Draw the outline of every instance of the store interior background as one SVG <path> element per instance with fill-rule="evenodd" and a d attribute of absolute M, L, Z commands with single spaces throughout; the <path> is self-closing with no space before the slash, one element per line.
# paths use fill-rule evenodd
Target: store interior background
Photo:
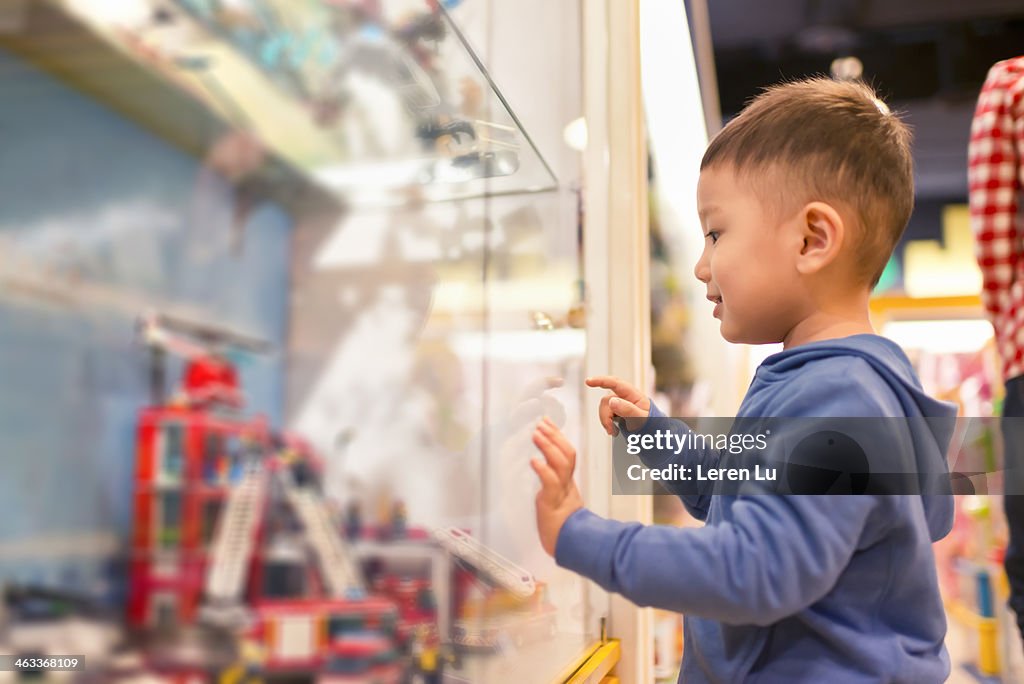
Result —
<path fill-rule="evenodd" d="M 420 153 L 398 89 L 384 79 L 298 70 L 325 97 L 310 108 L 281 63 L 252 70 L 231 32 L 246 27 L 246 6 L 282 7 L 282 1 L 222 3 L 241 12 L 216 32 L 160 17 L 153 1 L 28 0 L 0 6 L 0 378 L 0 438 L 6 463 L 0 496 L 0 582 L 9 587 L 37 586 L 85 596 L 116 612 L 124 605 L 140 410 L 151 403 L 152 355 L 140 338 L 139 319 L 147 311 L 177 314 L 259 340 L 269 353 L 230 349 L 245 396 L 245 412 L 302 437 L 325 462 L 324 491 L 337 502 L 359 501 L 368 520 L 386 521 L 400 502 L 411 527 L 463 527 L 546 583 L 559 637 L 532 650 L 509 648 L 486 675 L 503 682 L 527 656 L 539 679 L 556 675 L 595 636 L 609 600 L 553 566 L 534 537 L 528 429 L 540 414 L 554 415 L 583 448 L 583 416 L 595 403 L 581 387 L 588 340 L 579 319 L 587 293 L 581 255 L 583 114 L 581 3 L 534 0 L 467 0 L 445 4 L 481 64 L 449 33 L 437 48 L 447 117 L 474 113 L 517 148 L 515 173 L 423 184 L 414 192 L 387 179 L 398 167 L 378 164 Z M 692 199 L 671 190 L 691 183 L 702 145 L 761 85 L 829 70 L 837 58 L 856 57 L 869 79 L 914 128 L 917 201 L 912 221 L 873 303 L 879 329 L 908 347 L 930 392 L 961 404 L 964 415 L 985 416 L 997 409 L 1001 383 L 980 301 L 966 206 L 966 147 L 974 104 L 987 68 L 1024 46 L 1024 9 L 1011 0 L 860 0 L 688 0 L 685 5 L 697 74 L 672 72 L 671 50 L 691 50 L 678 36 L 680 10 L 643 42 L 649 148 L 653 389 L 676 415 L 727 415 L 735 410 L 756 363 L 771 351 L 722 344 L 691 270 L 698 233 Z M 996 601 L 996 670 L 974 580 L 980 568 L 999 586 L 994 554 L 1002 534 L 997 496 L 962 497 L 958 531 L 938 551 L 949 598 L 954 681 L 1024 681 L 1019 642 Z M 658 614 L 653 635 L 656 675 L 673 682 L 679 656 L 679 620 Z M 335 119 L 332 85 L 344 79 L 368 98 Z M 667 497 L 655 498 L 656 520 L 687 525 Z M 429 2 L 383 2 L 393 23 Z M 291 2 L 316 30 L 323 2 Z M 176 384 L 185 361 L 172 353 L 166 359 L 169 390 Z M 668 3 L 643 2 L 647 32 Z M 435 149 L 434 178 L 456 169 Z M 217 3 L 173 1 L 172 14 Z M 212 55 L 215 78 L 205 80 L 201 57 Z"/>

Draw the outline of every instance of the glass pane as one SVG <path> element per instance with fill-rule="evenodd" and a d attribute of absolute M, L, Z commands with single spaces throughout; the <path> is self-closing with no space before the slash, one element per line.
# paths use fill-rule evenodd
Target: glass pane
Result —
<path fill-rule="evenodd" d="M 553 679 L 575 655 L 596 637 L 598 618 L 589 615 L 583 579 L 558 568 L 539 546 L 534 519 L 535 476 L 528 463 L 537 451 L 530 440 L 533 428 L 542 416 L 550 417 L 579 449 L 582 426 L 585 339 L 580 287 L 580 265 L 576 231 L 566 229 L 574 217 L 575 193 L 565 192 L 530 198 L 505 198 L 490 205 L 494 223 L 521 237 L 518 246 L 493 231 L 486 287 L 487 305 L 486 341 L 482 349 L 485 366 L 488 435 L 485 444 L 485 489 L 482 538 L 486 544 L 535 576 L 538 588 L 535 597 L 509 605 L 490 603 L 473 626 L 484 633 L 493 630 L 515 656 L 489 662 L 481 671 L 481 681 L 513 681 L 522 661 L 530 662 L 539 682 Z"/>
<path fill-rule="evenodd" d="M 583 403 L 578 153 L 563 142 L 563 129 L 580 116 L 578 3 L 273 0 L 39 0 L 0 10 L 0 129 L 5 132 L 0 181 L 7 190 L 0 225 L 0 369 L 9 392 L 0 392 L 0 430 L 9 454 L 0 501 L 17 515 L 0 516 L 0 583 L 73 581 L 73 588 L 125 615 L 125 630 L 164 624 L 169 632 L 238 610 L 269 650 L 265 671 L 274 674 L 278 655 L 301 656 L 308 668 L 373 674 L 384 681 L 415 663 L 459 661 L 457 676 L 472 682 L 523 681 L 522 662 L 530 662 L 530 681 L 551 679 L 597 637 L 596 598 L 541 552 L 534 525 L 528 430 L 542 413 L 556 417 L 578 447 Z M 356 579 L 341 590 L 338 568 L 323 560 L 336 550 Z M 218 591 L 220 575 L 234 579 L 233 591 Z"/>

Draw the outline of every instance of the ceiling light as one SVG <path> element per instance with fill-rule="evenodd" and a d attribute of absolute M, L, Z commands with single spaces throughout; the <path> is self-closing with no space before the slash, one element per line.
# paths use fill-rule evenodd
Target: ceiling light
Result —
<path fill-rule="evenodd" d="M 834 59 L 831 64 L 830 68 L 830 72 L 833 78 L 839 80 L 855 80 L 860 79 L 863 74 L 863 64 L 856 56 L 848 56 Z"/>

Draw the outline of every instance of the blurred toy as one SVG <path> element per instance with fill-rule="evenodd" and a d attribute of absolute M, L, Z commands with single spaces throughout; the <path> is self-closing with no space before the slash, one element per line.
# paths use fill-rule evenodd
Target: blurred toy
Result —
<path fill-rule="evenodd" d="M 426 630 L 417 630 L 412 648 L 413 664 L 413 671 L 424 684 L 441 684 L 444 678 L 444 669 L 447 664 L 456 664 L 457 660 L 454 654 L 447 652 Z"/>
<path fill-rule="evenodd" d="M 394 503 L 392 508 L 390 524 L 392 538 L 401 538 L 406 536 L 407 532 L 407 514 L 404 502 L 399 500 Z"/>
<path fill-rule="evenodd" d="M 332 676 L 327 681 L 347 681 L 339 677 L 359 675 L 374 678 L 381 682 L 397 682 L 401 672 L 396 637 L 398 615 L 393 603 L 380 597 L 368 596 L 361 599 L 304 599 L 257 602 L 253 607 L 254 619 L 245 634 L 250 639 L 262 644 L 266 651 L 265 672 L 269 675 L 277 673 L 321 672 Z"/>
<path fill-rule="evenodd" d="M 334 673 L 337 681 L 397 681 L 401 669 L 398 661 L 398 609 L 391 599 L 366 594 L 361 572 L 336 525 L 336 516 L 322 496 L 323 463 L 305 441 L 293 434 L 274 435 L 262 416 L 249 419 L 217 409 L 243 405 L 233 368 L 199 351 L 203 346 L 170 334 L 152 317 L 145 322 L 147 344 L 161 352 L 153 362 L 163 363 L 163 352 L 172 350 L 194 361 L 185 373 L 185 403 L 144 408 L 139 419 L 127 619 L 130 627 L 147 640 L 145 661 L 150 670 L 187 677 L 207 666 L 219 670 L 224 682 L 257 681 L 264 675 Z M 214 334 L 201 327 L 200 336 Z"/>
<path fill-rule="evenodd" d="M 262 683 L 263 667 L 267 655 L 261 645 L 249 639 L 242 639 L 241 644 L 239 661 L 221 673 L 218 679 L 219 684 L 258 684 Z"/>
<path fill-rule="evenodd" d="M 362 512 L 361 505 L 356 501 L 351 501 L 346 505 L 345 512 L 344 528 L 346 536 L 349 540 L 354 540 L 359 538 L 362 534 L 363 525 L 362 524 Z"/>
<path fill-rule="evenodd" d="M 191 359 L 187 362 L 183 384 L 184 392 L 190 404 L 196 405 L 219 404 L 234 407 L 240 407 L 242 402 L 236 371 L 231 364 L 221 357 L 213 355 L 203 355 Z"/>
<path fill-rule="evenodd" d="M 394 682 L 402 675 L 402 664 L 422 682 L 442 682 L 446 665 L 457 663 L 458 649 L 493 651 L 507 644 L 522 645 L 555 633 L 554 609 L 531 574 L 456 527 L 429 531 L 410 526 L 405 502 L 382 493 L 377 502 L 379 524 L 367 531 L 359 501 L 347 502 L 342 520 L 323 494 L 324 463 L 306 441 L 292 434 L 273 434 L 265 419 L 220 410 L 243 405 L 236 375 L 206 361 L 193 368 L 193 383 L 183 403 L 151 406 L 140 413 L 136 462 L 134 531 L 129 578 L 128 622 L 138 634 L 159 635 L 168 648 L 146 651 L 146 666 L 167 675 L 189 676 L 213 661 L 222 682 L 246 682 L 282 676 L 317 676 L 321 682 Z M 196 346 L 169 344 L 171 338 L 148 327 L 151 346 L 192 355 Z M 480 587 L 476 599 L 452 585 Z M 236 402 L 224 388 L 239 392 Z"/>
<path fill-rule="evenodd" d="M 510 645 L 518 647 L 552 636 L 556 632 L 555 609 L 547 600 L 546 586 L 537 583 L 531 574 L 484 545 L 464 531 L 456 528 L 435 529 L 434 537 L 461 562 L 467 572 L 463 578 L 459 601 L 459 616 L 453 625 L 451 641 L 454 647 L 470 652 L 493 652 Z M 476 596 L 471 596 L 469 587 L 475 585 L 478 590 Z"/>
<path fill-rule="evenodd" d="M 434 537 L 444 548 L 479 572 L 485 575 L 493 582 L 502 586 L 520 598 L 527 598 L 534 594 L 536 586 L 532 574 L 482 544 L 466 532 L 457 528 L 440 528 L 434 531 Z"/>
<path fill-rule="evenodd" d="M 166 401 L 166 358 L 169 353 L 182 358 L 186 363 L 181 385 L 182 403 L 197 407 L 218 407 L 241 408 L 243 402 L 236 370 L 227 355 L 229 350 L 253 353 L 267 353 L 270 348 L 269 342 L 205 321 L 192 320 L 147 310 L 137 320 L 137 329 L 140 340 L 150 351 L 150 391 L 153 405 L 163 405 Z"/>

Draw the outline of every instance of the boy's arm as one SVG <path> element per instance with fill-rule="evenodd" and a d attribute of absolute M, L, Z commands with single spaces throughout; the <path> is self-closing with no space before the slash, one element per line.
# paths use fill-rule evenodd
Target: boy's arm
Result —
<path fill-rule="evenodd" d="M 535 430 L 533 440 L 543 456 L 530 461 L 542 484 L 536 500 L 538 530 L 543 547 L 562 566 L 590 578 L 607 590 L 620 593 L 636 603 L 699 615 L 729 623 L 768 624 L 800 611 L 829 592 L 852 557 L 868 518 L 879 500 L 872 496 L 786 496 L 766 494 L 740 497 L 732 504 L 730 521 L 693 530 L 606 520 L 586 509 L 574 481 L 575 449 L 550 421 L 544 420 Z"/>
<path fill-rule="evenodd" d="M 855 551 L 864 525 L 878 499 L 871 496 L 761 496 L 744 497 L 733 504 L 731 522 L 705 528 L 682 528 L 625 523 L 605 519 L 582 507 L 567 518 L 557 538 L 555 557 L 559 565 L 590 578 L 608 591 L 618 592 L 635 603 L 714 619 L 725 623 L 767 625 L 805 608 L 829 593 Z"/>

